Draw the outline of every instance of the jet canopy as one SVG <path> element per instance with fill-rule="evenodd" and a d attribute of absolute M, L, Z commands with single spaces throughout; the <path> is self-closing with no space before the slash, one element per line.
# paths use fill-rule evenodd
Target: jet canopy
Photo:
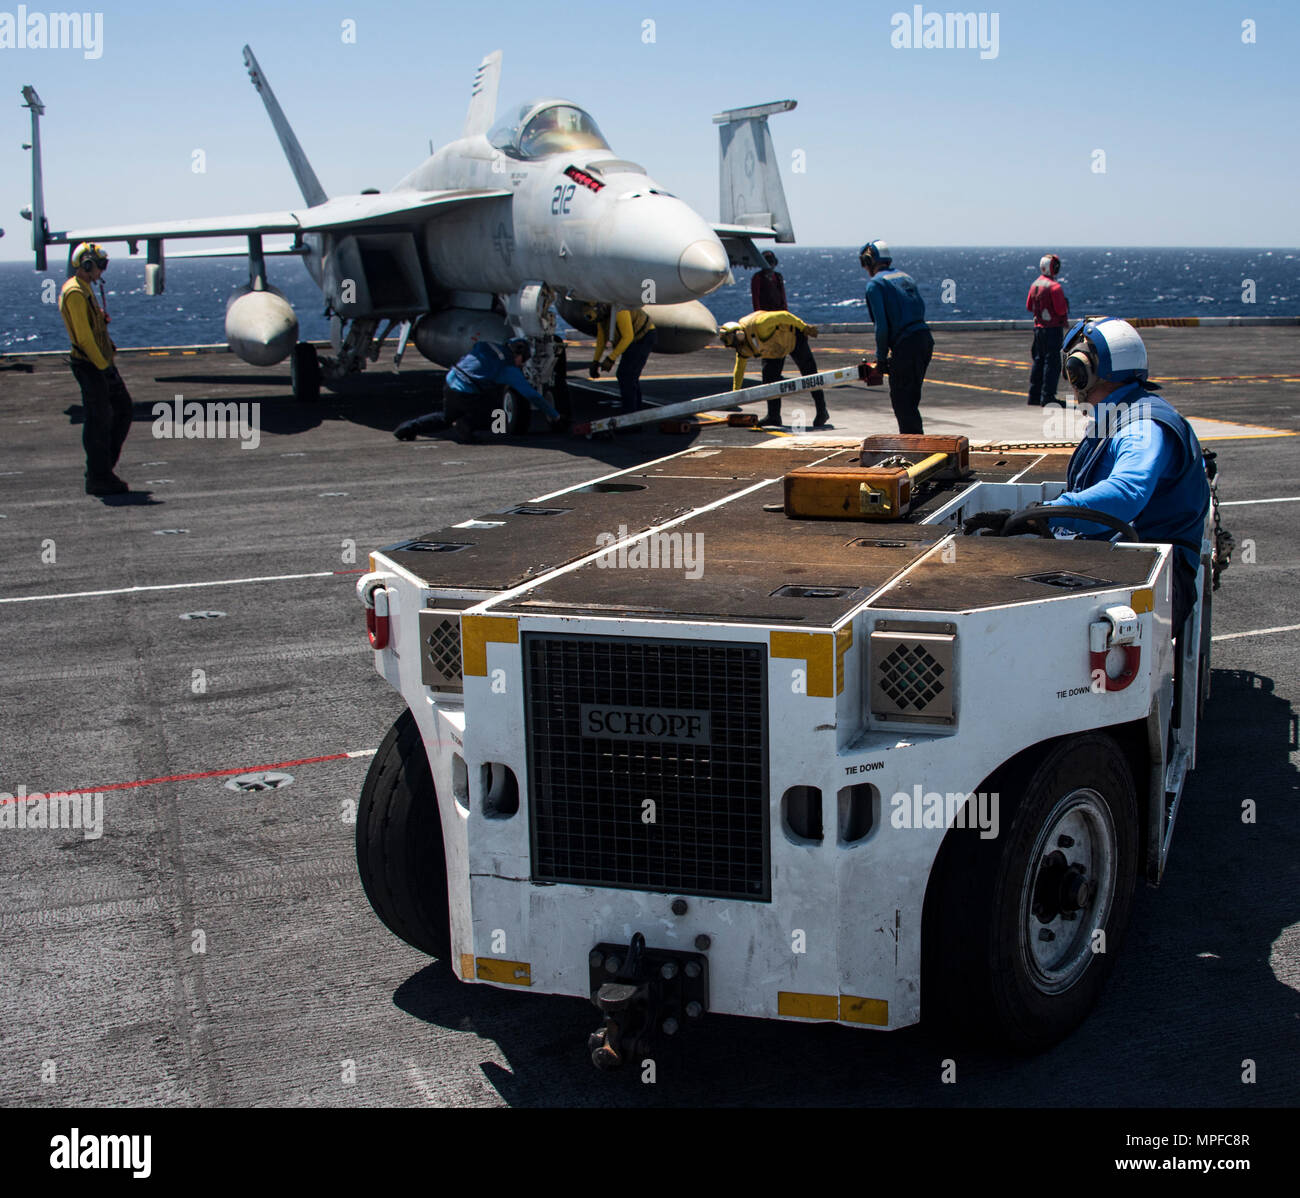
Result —
<path fill-rule="evenodd" d="M 585 110 L 560 98 L 528 102 L 500 121 L 488 134 L 490 144 L 510 156 L 527 159 L 540 158 L 556 153 L 595 149 L 612 151 L 592 117 Z"/>

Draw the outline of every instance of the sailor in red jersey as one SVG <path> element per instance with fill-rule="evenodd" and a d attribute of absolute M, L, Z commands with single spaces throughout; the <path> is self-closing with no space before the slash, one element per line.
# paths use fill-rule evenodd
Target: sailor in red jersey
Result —
<path fill-rule="evenodd" d="M 1057 399 L 1056 391 L 1060 373 L 1060 354 L 1068 313 L 1068 302 L 1060 283 L 1056 281 L 1062 263 L 1057 255 L 1048 253 L 1040 261 L 1040 274 L 1029 290 L 1025 309 L 1034 314 L 1034 332 L 1028 406 L 1042 406 L 1065 403 Z"/>

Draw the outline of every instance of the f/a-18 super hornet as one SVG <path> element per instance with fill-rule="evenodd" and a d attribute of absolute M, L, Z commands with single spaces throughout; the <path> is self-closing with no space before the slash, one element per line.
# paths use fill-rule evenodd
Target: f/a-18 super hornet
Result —
<path fill-rule="evenodd" d="M 716 336 L 717 324 L 699 299 L 731 279 L 730 265 L 762 266 L 753 239 L 794 240 L 766 118 L 795 106 L 790 100 L 720 113 L 721 223 L 709 223 L 635 164 L 616 155 L 587 111 L 566 99 L 548 98 L 523 104 L 495 122 L 502 53 L 488 54 L 476 72 L 463 136 L 435 152 L 391 189 L 329 198 L 309 163 L 250 48 L 243 56 L 307 205 L 302 209 L 220 218 L 50 231 L 44 210 L 38 121 L 45 108 L 30 85 L 22 90 L 32 118 L 33 205 L 22 214 L 32 221 L 37 270 L 45 270 L 47 245 L 126 241 L 131 253 L 146 245 L 146 292 L 157 295 L 164 287 L 164 242 L 180 239 L 245 236 L 248 248 L 172 252 L 171 257 L 248 255 L 249 277 L 228 299 L 224 329 L 230 349 L 246 362 L 266 367 L 291 357 L 295 396 L 316 398 L 321 383 L 364 369 L 395 330 L 398 362 L 410 339 L 433 362 L 449 367 L 479 338 L 527 337 L 533 349 L 526 369 L 544 394 L 553 386 L 557 361 L 556 310 L 580 328 L 587 303 L 648 308 L 658 330 L 658 352 L 690 352 Z M 275 252 L 300 256 L 322 292 L 331 322 L 333 354 L 320 359 L 314 346 L 298 340 L 298 319 L 286 298 L 267 279 L 266 259 Z M 263 248 L 263 237 L 291 235 L 286 249 Z"/>

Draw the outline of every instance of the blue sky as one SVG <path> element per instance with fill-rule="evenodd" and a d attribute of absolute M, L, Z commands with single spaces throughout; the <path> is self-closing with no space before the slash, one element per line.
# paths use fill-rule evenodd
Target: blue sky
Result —
<path fill-rule="evenodd" d="M 771 121 L 799 243 L 842 246 L 881 236 L 896 245 L 1118 245 L 1295 246 L 1300 104 L 1300 5 L 1290 2 L 1000 3 L 996 58 L 970 49 L 895 49 L 896 12 L 912 17 L 912 4 L 834 1 L 716 6 L 677 0 L 581 0 L 565 4 L 228 0 L 220 4 L 135 1 L 103 5 L 103 56 L 88 61 L 79 50 L 0 48 L 0 260 L 25 258 L 29 227 L 16 213 L 28 200 L 27 116 L 17 90 L 30 81 L 48 106 L 43 128 L 47 206 L 52 227 L 259 211 L 300 205 L 300 197 L 239 55 L 250 41 L 327 192 L 389 187 L 429 151 L 461 132 L 474 68 L 486 51 L 504 50 L 501 107 L 538 94 L 564 94 L 589 108 L 612 144 L 711 219 L 717 215 L 717 134 L 709 118 L 722 108 L 792 97 L 799 107 Z M 206 174 L 190 170 L 195 149 L 206 153 Z M 1255 43 L 1241 40 L 1245 19 L 1255 21 Z M 343 40 L 344 21 L 356 20 L 356 43 Z M 806 171 L 791 171 L 795 150 L 803 150 Z M 1096 150 L 1105 151 L 1105 174 L 1093 171 Z M 0 0 L 0 22 L 19 5 Z M 36 0 L 27 12 L 59 11 Z"/>

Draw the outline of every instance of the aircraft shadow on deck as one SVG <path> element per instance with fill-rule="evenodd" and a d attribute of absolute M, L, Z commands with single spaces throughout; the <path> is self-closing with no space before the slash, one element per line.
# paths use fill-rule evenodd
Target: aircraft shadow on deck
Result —
<path fill-rule="evenodd" d="M 800 1105 L 1031 1105 L 1056 1099 L 1062 1071 L 1072 1077 L 1072 1102 L 1100 1106 L 1227 1106 L 1296 1101 L 1294 1074 L 1287 1066 L 1300 1044 L 1295 1024 L 1297 993 L 1273 975 L 1268 956 L 1281 931 L 1300 919 L 1300 886 L 1293 848 L 1300 823 L 1300 778 L 1289 757 L 1297 749 L 1297 715 L 1275 691 L 1271 679 L 1247 671 L 1214 670 L 1197 769 L 1188 782 L 1166 880 L 1156 892 L 1139 883 L 1134 915 L 1116 973 L 1091 1017 L 1060 1045 L 1033 1058 L 952 1043 L 922 1027 L 878 1035 L 829 1024 L 800 1024 L 711 1014 L 701 1026 L 660 1042 L 655 1051 L 656 1085 L 644 1084 L 637 1066 L 602 1075 L 591 1065 L 584 1044 L 601 1019 L 587 1001 L 461 985 L 441 961 L 420 969 L 394 991 L 393 1004 L 418 1020 L 454 1031 L 469 1031 L 498 1045 L 509 1066 L 484 1061 L 479 1068 L 506 1103 L 513 1106 Z M 1239 1083 L 1243 1050 L 1274 1080 L 1266 1095 Z M 959 1052 L 964 1086 L 940 1086 L 937 1060 Z M 1257 824 L 1242 824 L 1240 800 L 1257 798 Z M 1239 764 L 1244 757 L 1255 763 L 1251 782 L 1243 789 Z"/>
<path fill-rule="evenodd" d="M 260 428 L 265 435 L 287 436 L 310 431 L 328 420 L 341 420 L 388 433 L 406 420 L 441 408 L 443 371 L 415 369 L 397 373 L 367 372 L 339 380 L 323 388 L 319 402 L 307 403 L 292 398 L 289 375 L 206 372 L 155 375 L 136 391 L 158 384 L 182 396 L 184 403 L 260 403 Z M 533 413 L 533 431 L 522 437 L 480 433 L 479 445 L 484 448 L 515 446 L 546 448 L 609 465 L 623 466 L 692 447 L 696 434 L 661 434 L 653 422 L 638 432 L 627 431 L 590 439 L 547 430 L 542 416 Z M 571 419 L 576 422 L 615 414 L 618 394 L 609 375 L 604 394 L 585 388 L 587 364 L 570 362 L 568 371 L 581 385 L 570 388 Z M 647 397 L 661 403 L 677 402 L 724 388 L 716 377 L 702 376 L 685 380 L 643 380 Z M 156 404 L 168 399 L 133 401 L 133 424 L 153 424 Z M 71 426 L 84 424 L 84 407 L 75 401 L 63 410 Z M 276 388 L 264 393 L 248 393 L 249 386 Z M 221 394 L 225 387 L 240 387 L 238 395 Z M 447 444 L 457 444 L 455 437 L 447 436 Z"/>

